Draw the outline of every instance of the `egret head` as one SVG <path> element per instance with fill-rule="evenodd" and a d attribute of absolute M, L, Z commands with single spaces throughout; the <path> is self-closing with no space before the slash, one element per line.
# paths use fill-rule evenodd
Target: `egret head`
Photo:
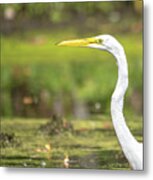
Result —
<path fill-rule="evenodd" d="M 119 50 L 123 48 L 122 47 L 120 44 L 113 36 L 109 35 L 101 35 L 97 36 L 88 38 L 81 39 L 69 40 L 63 41 L 58 44 L 58 46 L 65 46 L 82 47 L 86 47 L 98 49 L 102 50 L 106 50 L 113 54 Z"/>

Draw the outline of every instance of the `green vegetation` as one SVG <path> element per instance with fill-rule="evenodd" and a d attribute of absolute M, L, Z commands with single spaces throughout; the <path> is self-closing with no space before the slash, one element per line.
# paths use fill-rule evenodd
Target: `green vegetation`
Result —
<path fill-rule="evenodd" d="M 131 13 L 131 14 L 135 13 L 137 16 L 141 13 L 142 3 L 141 1 L 128 1 L 124 2 L 118 1 L 115 2 L 96 2 L 98 3 L 92 2 L 77 2 L 73 3 L 69 2 L 65 3 L 66 2 L 56 3 L 32 3 L 12 4 L 13 5 L 7 4 L 2 4 L 1 6 L 1 10 L 0 17 L 4 17 L 3 16 L 4 13 L 7 8 L 13 8 L 14 16 L 16 15 L 17 16 L 17 20 L 19 20 L 23 17 L 24 17 L 30 21 L 33 19 L 36 21 L 38 20 L 44 22 L 43 24 L 46 25 L 48 22 L 55 25 L 57 24 L 74 23 L 73 21 L 75 20 L 75 23 L 80 20 L 88 25 L 90 24 L 90 21 L 95 22 L 96 18 L 94 20 L 93 16 L 96 15 L 99 21 L 101 18 L 101 16 L 105 16 L 106 20 L 105 21 L 109 19 L 111 13 L 116 12 L 121 12 L 125 14 Z M 112 21 L 113 21 L 115 17 L 119 15 L 116 14 L 111 14 L 115 16 Z"/>
<path fill-rule="evenodd" d="M 117 68 L 115 62 L 114 57 L 108 53 L 90 49 L 72 48 L 60 48 L 55 45 L 59 40 L 72 38 L 77 38 L 78 36 L 74 31 L 71 30 L 65 31 L 61 34 L 57 32 L 42 32 L 28 33 L 22 36 L 20 35 L 16 35 L 9 37 L 2 36 L 1 41 L 2 45 L 1 50 L 2 80 L 1 87 L 4 95 L 2 99 L 3 103 L 2 112 L 3 116 L 13 114 L 12 95 L 13 92 L 19 90 L 24 92 L 16 95 L 21 98 L 19 102 L 22 107 L 21 112 L 17 113 L 17 115 L 21 115 L 25 109 L 30 108 L 23 103 L 24 97 L 29 97 L 41 104 L 41 94 L 43 97 L 43 90 L 48 94 L 46 101 L 46 106 L 53 106 L 53 99 L 60 98 L 66 109 L 64 110 L 66 114 L 71 114 L 72 112 L 70 100 L 71 101 L 76 98 L 85 102 L 93 107 L 96 102 L 100 103 L 102 107 L 102 112 L 109 112 L 111 94 L 114 88 L 117 78 Z M 127 94 L 127 104 L 126 108 L 130 111 L 132 95 L 136 93 L 141 97 L 142 91 L 142 40 L 140 34 L 127 34 L 126 36 L 122 35 L 116 35 L 125 48 L 127 56 L 129 68 L 129 86 Z M 137 113 L 141 113 L 141 108 L 138 108 Z M 31 114 L 39 113 L 36 111 Z M 138 102 L 138 106 L 142 104 Z M 137 50 L 134 50 L 136 46 Z"/>
<path fill-rule="evenodd" d="M 97 117 L 91 120 L 72 120 L 74 131 L 65 131 L 57 135 L 48 136 L 48 135 L 40 130 L 41 126 L 46 124 L 49 121 L 46 119 L 23 119 L 19 118 L 11 119 L 2 118 L 1 125 L 2 131 L 5 133 L 14 133 L 18 142 L 18 143 L 15 147 L 13 144 L 7 147 L 1 147 L 1 166 L 24 167 L 45 167 L 64 168 L 64 159 L 67 154 L 70 160 L 69 168 L 84 168 L 117 169 L 130 169 L 129 165 L 123 154 L 119 145 L 109 116 L 100 116 L 102 117 Z M 131 129 L 136 138 L 140 141 L 142 141 L 142 125 L 140 117 L 131 117 L 128 122 Z M 46 147 L 50 144 L 50 150 Z"/>

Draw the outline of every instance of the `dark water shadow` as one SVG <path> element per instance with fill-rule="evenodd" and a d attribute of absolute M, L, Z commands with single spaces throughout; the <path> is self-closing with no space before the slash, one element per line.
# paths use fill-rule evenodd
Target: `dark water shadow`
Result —
<path fill-rule="evenodd" d="M 9 160 L 24 160 L 28 159 L 35 160 L 41 160 L 45 159 L 40 157 L 36 157 L 22 156 L 5 156 L 1 155 L 1 159 L 4 160 L 2 159 Z"/>
<path fill-rule="evenodd" d="M 6 172 L 9 173 L 13 174 L 17 173 L 22 175 L 27 172 L 31 174 L 35 174 L 36 173 L 40 175 L 45 174 L 51 175 L 52 174 L 57 174 L 64 175 L 68 174 L 77 175 L 77 173 L 78 173 L 84 176 L 84 175 L 88 174 L 94 177 L 97 175 L 101 176 L 103 174 L 109 175 L 110 174 L 130 175 L 133 177 L 134 175 L 138 176 L 138 175 L 142 176 L 143 172 L 144 171 L 132 171 L 126 170 L 123 168 L 127 168 L 128 164 L 127 161 L 119 150 L 104 150 L 106 151 L 102 151 L 94 153 L 89 154 L 82 157 L 74 156 L 71 157 L 70 164 L 70 168 L 72 169 L 65 169 L 60 167 L 59 165 L 57 169 L 57 164 L 55 164 L 54 168 L 48 167 L 50 168 L 5 168 Z M 122 169 L 120 166 L 116 166 L 116 161 L 120 164 L 122 161 Z M 116 170 L 108 170 L 113 166 L 117 167 L 116 168 Z"/>

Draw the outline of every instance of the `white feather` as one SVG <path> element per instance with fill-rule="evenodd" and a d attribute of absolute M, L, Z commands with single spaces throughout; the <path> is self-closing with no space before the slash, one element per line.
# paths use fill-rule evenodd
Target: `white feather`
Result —
<path fill-rule="evenodd" d="M 101 36 L 96 36 L 97 39 L 101 39 L 102 44 L 92 44 L 88 46 L 92 48 L 97 48 L 102 50 L 106 50 L 110 52 L 115 58 L 117 62 L 118 70 L 118 78 L 116 86 L 112 96 L 111 103 L 111 111 L 112 119 L 115 131 L 125 156 L 134 170 L 143 170 L 143 145 L 136 140 L 130 131 L 125 121 L 123 114 L 123 108 L 124 96 L 128 86 L 128 70 L 126 56 L 124 50 L 124 49 L 120 43 L 113 37 L 109 35 L 99 35 Z"/>

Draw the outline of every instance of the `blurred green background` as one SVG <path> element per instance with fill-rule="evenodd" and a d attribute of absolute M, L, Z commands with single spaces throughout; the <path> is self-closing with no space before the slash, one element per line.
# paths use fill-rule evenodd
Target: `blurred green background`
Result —
<path fill-rule="evenodd" d="M 2 105 L 1 112 L 2 116 L 44 117 L 48 117 L 53 113 L 57 113 L 61 115 L 83 117 L 87 116 L 94 113 L 109 113 L 110 102 L 110 98 L 117 79 L 117 69 L 114 58 L 108 53 L 89 49 L 69 48 L 60 48 L 55 45 L 59 41 L 67 39 L 92 36 L 100 34 L 112 34 L 122 43 L 126 51 L 129 67 L 129 87 L 126 100 L 126 109 L 138 114 L 142 115 L 142 25 L 141 10 L 131 1 L 126 2 L 106 2 L 70 3 L 19 4 L 7 5 L 1 5 L 2 32 L 1 35 L 1 65 L 2 69 L 1 76 Z M 101 107 L 96 111 L 96 105 Z"/>
<path fill-rule="evenodd" d="M 11 132 L 15 133 L 20 137 L 21 133 L 16 132 L 16 126 L 20 120 L 27 123 L 29 118 L 32 124 L 36 119 L 41 125 L 40 120 L 44 125 L 48 119 L 57 119 L 57 130 L 60 126 L 60 118 L 65 119 L 72 123 L 74 129 L 84 128 L 81 123 L 86 123 L 86 128 L 90 128 L 94 129 L 90 124 L 92 119 L 96 123 L 104 122 L 95 126 L 96 127 L 106 129 L 106 134 L 109 127 L 114 133 L 111 123 L 110 110 L 110 105 L 111 95 L 114 89 L 117 78 L 117 67 L 113 56 L 108 53 L 92 49 L 70 48 L 60 48 L 56 46 L 57 42 L 68 39 L 88 37 L 101 34 L 110 34 L 116 37 L 124 47 L 127 55 L 129 71 L 129 85 L 125 100 L 125 115 L 128 123 L 139 140 L 142 140 L 142 78 L 143 69 L 142 52 L 142 1 L 115 1 L 113 2 L 99 2 L 53 3 L 9 4 L 4 4 L 0 6 L 1 32 L 1 106 L 0 112 L 3 120 L 2 123 L 5 132 Z M 122 168 L 122 164 L 114 167 L 114 163 L 111 167 L 102 165 L 93 167 L 97 168 Z M 21 150 L 21 154 L 27 154 L 27 150 L 20 149 L 12 155 L 17 154 Z M 4 165 L 11 165 L 8 157 L 7 161 L 4 153 Z M 76 133 L 69 143 L 74 142 Z M 84 140 L 81 139 L 79 143 L 85 144 Z M 70 154 L 74 154 L 71 150 L 66 150 Z M 57 144 L 56 137 L 52 142 Z M 61 155 L 66 153 L 62 148 Z M 96 134 L 93 138 L 97 138 L 100 134 Z M 112 150 L 112 141 L 110 141 L 110 146 Z M 86 134 L 86 138 L 92 138 Z M 80 165 L 72 167 L 84 167 Z M 38 146 L 38 143 L 31 146 Z M 42 117 L 47 119 L 42 121 Z M 109 141 L 104 138 L 104 142 Z M 22 165 L 17 161 L 17 165 Z M 23 139 L 26 143 L 27 138 Z M 127 163 L 125 166 L 124 168 L 128 167 Z M 100 132 L 95 129 L 96 133 Z M 61 167 L 58 163 L 57 167 Z M 93 139 L 94 142 L 98 140 Z M 118 145 L 116 141 L 117 150 Z M 7 151 L 5 146 L 5 153 Z"/>

